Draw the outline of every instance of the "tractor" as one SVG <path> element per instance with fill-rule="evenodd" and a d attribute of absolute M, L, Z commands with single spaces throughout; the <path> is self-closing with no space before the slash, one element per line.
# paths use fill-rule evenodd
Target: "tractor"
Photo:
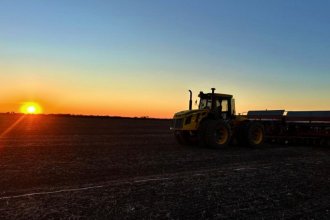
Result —
<path fill-rule="evenodd" d="M 263 144 L 265 136 L 263 124 L 257 121 L 249 120 L 246 116 L 240 115 L 236 115 L 235 110 L 235 101 L 232 95 L 226 94 L 215 93 L 215 88 L 211 88 L 212 93 L 206 93 L 200 92 L 198 96 L 200 100 L 199 101 L 198 109 L 192 109 L 192 91 L 190 90 L 189 110 L 182 111 L 175 113 L 170 129 L 172 130 L 178 143 L 182 145 L 198 145 L 211 148 L 222 148 L 227 146 L 230 144 L 240 144 L 246 146 L 257 146 Z"/>

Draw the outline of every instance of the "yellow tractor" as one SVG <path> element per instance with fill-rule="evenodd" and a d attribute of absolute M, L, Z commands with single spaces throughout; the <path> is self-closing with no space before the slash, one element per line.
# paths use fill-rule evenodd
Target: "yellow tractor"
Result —
<path fill-rule="evenodd" d="M 199 145 L 212 148 L 221 148 L 226 146 L 230 143 L 236 142 L 246 146 L 255 146 L 260 145 L 263 143 L 265 135 L 263 124 L 257 121 L 249 120 L 246 116 L 236 115 L 235 112 L 235 101 L 232 95 L 215 93 L 215 88 L 212 88 L 212 93 L 206 93 L 200 92 L 199 97 L 200 99 L 198 109 L 192 110 L 192 93 L 190 89 L 189 110 L 182 111 L 178 112 L 174 115 L 170 129 L 173 131 L 175 137 L 179 144 L 186 145 Z"/>

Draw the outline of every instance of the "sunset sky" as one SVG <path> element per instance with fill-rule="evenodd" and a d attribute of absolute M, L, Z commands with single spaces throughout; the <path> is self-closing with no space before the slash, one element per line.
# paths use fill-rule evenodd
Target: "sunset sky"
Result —
<path fill-rule="evenodd" d="M 18 112 L 23 103 L 33 101 L 38 103 L 42 106 L 44 113 L 61 113 L 128 116 L 143 116 L 169 118 L 176 112 L 188 108 L 189 89 L 193 90 L 195 100 L 199 91 L 209 92 L 211 87 L 217 88 L 216 92 L 234 94 L 236 101 L 237 112 L 260 109 L 310 110 L 330 110 L 330 1 L 326 0 L 305 1 L 301 0 L 210 0 L 206 1 L 196 0 L 122 0 L 118 1 L 104 0 L 56 0 L 52 1 L 38 0 L 0 0 L 0 112 Z"/>

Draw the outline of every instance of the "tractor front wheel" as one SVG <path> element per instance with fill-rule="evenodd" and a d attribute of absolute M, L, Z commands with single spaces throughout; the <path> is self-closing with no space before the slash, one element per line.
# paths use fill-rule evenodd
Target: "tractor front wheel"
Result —
<path fill-rule="evenodd" d="M 176 131 L 174 134 L 176 141 L 181 145 L 195 145 L 197 141 L 195 137 L 192 135 L 191 135 L 189 131 Z"/>
<path fill-rule="evenodd" d="M 203 127 L 203 131 L 202 139 L 205 143 L 205 145 L 212 148 L 216 148 L 216 149 L 225 147 L 228 145 L 231 138 L 231 131 L 229 125 L 225 122 L 221 120 L 209 120 L 207 121 L 206 121 Z"/>

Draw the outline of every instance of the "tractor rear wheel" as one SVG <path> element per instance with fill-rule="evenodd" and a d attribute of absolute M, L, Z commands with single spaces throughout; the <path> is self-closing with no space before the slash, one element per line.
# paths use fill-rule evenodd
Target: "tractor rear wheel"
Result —
<path fill-rule="evenodd" d="M 239 137 L 239 142 L 244 145 L 246 145 L 250 147 L 254 147 L 263 144 L 265 137 L 264 125 L 258 122 L 250 122 L 246 124 L 241 128 L 241 129 Z"/>

